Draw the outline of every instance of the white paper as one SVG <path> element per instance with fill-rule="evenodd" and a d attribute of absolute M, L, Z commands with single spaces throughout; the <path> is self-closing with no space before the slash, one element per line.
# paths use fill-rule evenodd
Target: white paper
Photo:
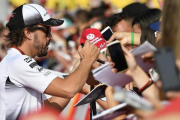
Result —
<path fill-rule="evenodd" d="M 121 86 L 122 86 L 122 87 L 129 83 L 130 81 L 131 83 L 133 79 L 132 78 L 128 76 L 123 73 L 114 73 L 111 71 L 112 67 L 112 66 L 107 65 L 109 66 L 106 65 L 110 63 L 108 63 L 106 64 L 101 66 L 102 69 L 104 66 L 108 66 L 106 67 L 98 72 L 96 72 L 100 69 L 98 67 L 98 70 L 94 69 L 96 70 L 92 71 L 95 79 L 96 80 L 107 85 L 109 85 L 113 87 L 114 86 L 118 86 L 116 85 Z"/>
<path fill-rule="evenodd" d="M 125 113 L 124 109 L 123 111 L 116 111 L 118 110 L 125 107 L 126 105 L 127 107 L 127 103 L 123 103 L 121 104 L 120 104 L 112 108 L 108 109 L 104 111 L 100 114 L 93 116 L 93 118 L 91 119 L 96 120 L 109 120 L 116 117 L 121 115 Z"/>
<path fill-rule="evenodd" d="M 118 105 L 112 108 L 108 109 L 104 111 L 100 114 L 93 116 L 93 120 L 109 120 L 121 115 L 125 113 L 126 108 L 130 108 L 130 106 L 133 110 L 133 108 L 137 109 L 146 110 L 152 110 L 153 108 L 152 104 L 148 101 L 145 99 L 141 97 L 137 97 L 136 95 L 131 92 L 123 90 L 121 87 L 115 87 L 114 92 L 115 92 L 113 97 L 114 97 L 115 100 L 120 102 L 121 104 Z"/>
<path fill-rule="evenodd" d="M 133 81 L 133 79 L 132 78 L 128 76 L 123 73 L 114 73 L 111 71 L 112 67 L 112 66 L 107 65 L 110 63 L 107 63 L 97 68 L 92 71 L 95 79 L 96 80 L 107 85 L 109 85 L 113 87 L 116 86 L 120 86 L 122 87 L 129 83 Z M 156 49 L 155 47 L 148 42 L 147 41 L 145 42 L 141 45 L 130 52 L 135 56 L 135 57 L 137 64 L 146 72 L 148 72 L 149 69 L 154 67 L 156 65 L 149 63 L 143 63 L 143 59 L 141 57 L 143 54 L 151 51 L 155 51 Z"/>
<path fill-rule="evenodd" d="M 155 67 L 155 64 L 150 63 L 148 62 L 144 63 L 142 58 L 141 57 L 142 55 L 148 52 L 154 51 L 158 50 L 156 48 L 147 41 L 146 40 L 143 44 L 131 51 L 131 52 L 135 57 L 137 64 L 146 72 L 148 72 L 149 69 Z"/>

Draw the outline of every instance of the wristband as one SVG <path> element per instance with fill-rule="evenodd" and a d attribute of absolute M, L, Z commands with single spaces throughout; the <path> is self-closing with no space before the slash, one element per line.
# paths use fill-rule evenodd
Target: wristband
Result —
<path fill-rule="evenodd" d="M 147 82 L 142 88 L 137 91 L 140 93 L 141 93 L 145 90 L 150 86 L 153 84 L 153 80 L 151 80 Z"/>
<path fill-rule="evenodd" d="M 131 32 L 131 45 L 134 45 L 134 32 Z"/>

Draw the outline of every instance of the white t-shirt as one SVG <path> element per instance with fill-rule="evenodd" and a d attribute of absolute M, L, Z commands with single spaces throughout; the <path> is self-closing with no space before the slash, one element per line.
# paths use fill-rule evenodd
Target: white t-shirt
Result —
<path fill-rule="evenodd" d="M 32 58 L 28 56 L 24 55 L 23 55 L 17 50 L 13 48 L 8 49 L 8 53 L 5 58 L 1 61 L 0 66 L 0 115 L 0 119 L 3 120 L 6 116 L 6 120 L 14 120 L 18 118 L 21 115 L 28 113 L 29 111 L 36 110 L 40 109 L 42 104 L 42 99 L 40 98 L 44 97 L 42 94 L 51 82 L 51 81 L 57 77 L 57 75 L 52 74 L 52 72 L 37 65 L 36 61 Z"/>
<path fill-rule="evenodd" d="M 5 81 L 4 81 L 0 79 L 0 118 L 1 120 L 5 120 L 5 98 L 4 100 L 5 96 Z M 0 65 L 0 77 L 3 75 L 1 71 L 1 62 Z"/>

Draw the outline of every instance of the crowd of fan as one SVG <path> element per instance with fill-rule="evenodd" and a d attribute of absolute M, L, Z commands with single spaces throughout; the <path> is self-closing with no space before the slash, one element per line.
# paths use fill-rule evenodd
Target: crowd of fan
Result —
<path fill-rule="evenodd" d="M 80 57 L 77 50 L 80 43 L 81 32 L 87 28 L 95 28 L 101 31 L 107 26 L 110 26 L 113 32 L 114 32 L 113 36 L 109 39 L 108 44 L 115 39 L 119 40 L 126 49 L 123 49 L 126 58 L 128 59 L 127 62 L 129 70 L 124 73 L 132 77 L 134 81 L 124 86 L 124 89 L 128 91 L 133 88 L 138 94 L 138 89 L 140 89 L 149 81 L 149 77 L 137 64 L 133 55 L 129 51 L 144 43 L 146 40 L 157 48 L 167 46 L 171 46 L 174 50 L 177 61 L 177 67 L 180 73 L 180 61 L 178 61 L 180 57 L 179 52 L 179 43 L 180 28 L 179 24 L 180 14 L 180 7 L 179 9 L 180 1 L 178 0 L 164 0 L 163 8 L 161 10 L 154 8 L 148 8 L 145 4 L 135 3 L 129 5 L 123 8 L 121 12 L 115 9 L 112 5 L 101 2 L 100 6 L 89 10 L 79 9 L 72 13 L 68 13 L 68 11 L 64 11 L 60 13 L 57 11 L 53 13 L 54 17 L 63 19 L 65 21 L 63 25 L 57 27 L 53 27 L 51 32 L 52 32 L 53 39 L 50 44 L 48 54 L 46 57 L 41 58 L 37 57 L 35 58 L 39 65 L 43 67 L 65 73 L 69 73 L 72 71 L 73 67 L 76 62 Z M 162 85 L 159 79 L 150 86 L 143 91 L 141 96 L 145 98 L 153 104 L 154 106 L 153 110 L 151 111 L 134 110 L 130 112 L 136 115 L 138 119 L 165 120 L 179 120 L 180 118 L 179 112 L 180 112 L 179 101 L 180 91 L 172 91 L 165 94 L 161 92 Z M 107 86 L 105 93 L 107 101 L 96 100 L 104 110 L 114 107 L 120 104 L 112 98 L 114 91 L 113 87 Z M 8 33 L 8 30 L 1 23 L 0 28 L 0 62 L 6 54 L 7 50 L 6 43 L 3 35 Z M 154 63 L 153 51 L 143 55 L 144 62 Z M 86 83 L 80 93 L 87 94 L 90 92 L 90 86 Z M 161 22 L 161 29 L 155 30 L 149 26 L 156 22 Z M 129 110 L 128 112 L 114 119 L 115 120 L 119 120 L 124 119 L 128 116 Z M 100 53 L 99 58 L 103 60 L 108 61 L 108 59 Z M 133 31 L 134 33 L 134 45 L 131 44 L 131 37 Z M 91 67 L 94 69 L 100 66 L 100 63 L 96 63 Z M 163 101 L 168 101 L 168 104 L 163 104 L 162 100 Z M 97 82 L 92 83 L 96 86 L 99 83 Z M 116 69 L 112 69 L 112 72 L 116 72 Z M 111 62 L 110 65 L 114 66 L 114 63 Z"/>
<path fill-rule="evenodd" d="M 122 24 L 127 24 L 126 28 L 122 28 L 122 30 L 113 30 L 113 32 L 119 31 L 124 32 L 132 32 L 132 27 L 131 23 L 133 19 L 136 15 L 144 10 L 148 9 L 149 8 L 144 5 L 146 4 L 142 5 L 138 10 L 136 7 L 139 7 L 139 3 L 137 6 L 132 6 L 134 10 L 130 11 L 131 7 L 127 8 L 127 10 L 128 14 L 123 13 L 119 14 L 118 15 L 119 9 L 115 8 L 112 4 L 104 2 L 100 2 L 96 5 L 92 6 L 93 7 L 89 10 L 82 9 L 78 8 L 74 11 L 73 12 L 65 10 L 62 11 L 57 9 L 53 11 L 47 8 L 48 13 L 54 18 L 62 19 L 65 20 L 64 24 L 61 26 L 57 27 L 53 27 L 52 30 L 53 41 L 51 43 L 49 52 L 48 56 L 45 57 L 47 58 L 36 58 L 36 59 L 40 65 L 46 68 L 53 69 L 62 72 L 68 72 L 71 70 L 74 63 L 78 57 L 77 50 L 78 45 L 79 47 L 79 41 L 81 32 L 86 28 L 94 26 L 93 28 L 97 28 L 101 31 L 102 30 L 107 26 L 111 26 L 111 27 L 115 26 L 118 22 L 119 21 L 123 20 L 128 21 L 128 25 L 126 22 Z M 7 34 L 8 30 L 5 27 L 5 23 L 1 23 L 1 41 L 0 39 L 1 46 L 0 59 L 2 59 L 6 54 L 7 49 L 4 45 L 3 34 Z M 46 8 L 45 5 L 45 1 L 41 0 L 43 1 L 38 4 Z M 11 5 L 9 9 L 10 9 L 9 15 L 11 12 L 15 7 L 16 6 Z M 135 12 L 131 12 L 134 11 L 135 9 Z M 107 20 L 107 25 L 106 23 Z"/>

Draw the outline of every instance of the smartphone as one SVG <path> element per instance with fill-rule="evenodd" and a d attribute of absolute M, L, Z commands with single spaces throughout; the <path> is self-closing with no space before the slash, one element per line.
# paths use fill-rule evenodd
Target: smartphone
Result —
<path fill-rule="evenodd" d="M 115 64 L 114 68 L 118 69 L 117 70 L 117 72 L 121 72 L 127 70 L 128 66 L 125 58 L 124 53 L 122 50 L 121 45 L 119 41 L 115 41 L 111 42 L 111 43 L 107 45 L 107 50 L 109 55 L 111 59 Z"/>
<path fill-rule="evenodd" d="M 102 34 L 104 39 L 107 41 L 108 41 L 113 34 L 113 33 L 112 29 L 108 26 L 106 28 L 101 31 L 101 35 Z"/>
<path fill-rule="evenodd" d="M 159 75 L 160 75 L 160 79 L 162 82 L 162 87 L 164 92 L 173 91 L 179 91 L 180 89 L 180 84 L 178 71 L 175 63 L 175 56 L 172 48 L 170 47 L 165 47 L 160 49 L 154 53 L 155 61 Z"/>

